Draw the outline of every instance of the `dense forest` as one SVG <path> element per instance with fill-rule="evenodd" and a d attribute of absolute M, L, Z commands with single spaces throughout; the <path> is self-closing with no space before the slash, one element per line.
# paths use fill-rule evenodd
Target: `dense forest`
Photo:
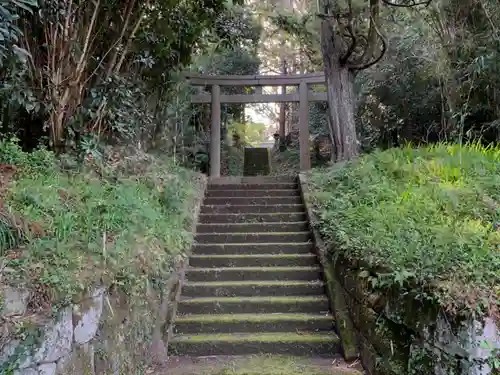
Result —
<path fill-rule="evenodd" d="M 79 155 L 101 155 L 104 145 L 128 145 L 145 150 L 155 150 L 174 156 L 186 164 L 202 167 L 208 158 L 209 108 L 189 104 L 192 90 L 181 74 L 187 70 L 208 74 L 293 74 L 326 70 L 330 105 L 312 104 L 310 110 L 311 133 L 316 136 L 330 135 L 337 159 L 348 159 L 363 151 L 396 146 L 410 142 L 419 144 L 447 140 L 481 139 L 487 143 L 498 141 L 500 101 L 498 91 L 500 6 L 494 0 L 467 0 L 401 1 L 393 4 L 388 0 L 321 2 L 301 0 L 232 1 L 214 0 L 83 1 L 3 0 L 0 5 L 1 21 L 0 61 L 3 81 L 0 103 L 2 134 L 17 137 L 26 151 L 43 144 L 58 152 L 73 152 Z M 296 132 L 296 107 L 283 104 L 277 111 L 265 106 L 260 109 L 277 122 L 276 130 L 282 138 Z M 224 140 L 241 131 L 246 120 L 242 106 L 223 107 Z M 265 133 L 260 129 L 249 133 L 258 139 Z"/>

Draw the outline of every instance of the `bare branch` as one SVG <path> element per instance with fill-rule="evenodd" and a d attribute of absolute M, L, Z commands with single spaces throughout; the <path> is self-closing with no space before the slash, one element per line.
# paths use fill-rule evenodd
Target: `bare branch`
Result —
<path fill-rule="evenodd" d="M 375 52 L 375 49 L 377 45 L 377 41 L 379 33 L 377 31 L 377 25 L 379 21 L 380 7 L 379 0 L 370 0 L 370 20 L 368 33 L 367 40 L 367 46 L 362 56 L 359 61 L 361 64 L 364 61 L 370 60 L 373 56 Z"/>
<path fill-rule="evenodd" d="M 372 22 L 371 25 L 373 25 L 373 29 L 375 32 L 377 37 L 381 40 L 382 46 L 381 52 L 380 53 L 378 57 L 370 61 L 364 63 L 356 64 L 349 65 L 349 69 L 354 70 L 361 70 L 366 69 L 374 65 L 380 61 L 383 57 L 384 56 L 387 49 L 388 43 L 387 41 L 379 29 L 376 23 L 377 22 Z M 371 21 L 374 21 L 372 18 Z"/>
<path fill-rule="evenodd" d="M 411 0 L 407 3 L 406 0 L 402 3 L 398 3 L 392 2 L 388 0 L 382 0 L 382 2 L 386 5 L 397 7 L 406 7 L 406 8 L 410 7 L 425 6 L 429 6 L 432 2 L 434 0 L 425 0 L 421 1 Z"/>
<path fill-rule="evenodd" d="M 351 39 L 351 43 L 349 47 L 344 55 L 340 57 L 340 62 L 343 66 L 346 63 L 355 50 L 357 46 L 357 39 L 354 33 L 353 28 L 353 17 L 352 4 L 352 0 L 348 0 L 348 21 L 347 30 Z"/>

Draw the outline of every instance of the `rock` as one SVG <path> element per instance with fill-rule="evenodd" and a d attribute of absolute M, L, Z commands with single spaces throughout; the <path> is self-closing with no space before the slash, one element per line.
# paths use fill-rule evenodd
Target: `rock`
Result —
<path fill-rule="evenodd" d="M 2 290 L 1 307 L 1 316 L 7 317 L 25 314 L 31 293 L 29 290 L 21 288 L 13 288 L 9 286 L 5 286 Z"/>
<path fill-rule="evenodd" d="M 26 368 L 26 369 L 14 371 L 13 375 L 39 375 L 39 373 L 36 369 L 30 368 Z"/>
<path fill-rule="evenodd" d="M 93 339 L 97 332 L 103 309 L 104 293 L 104 289 L 102 288 L 95 291 L 93 296 L 80 304 L 74 306 L 73 310 L 74 332 L 74 341 L 81 345 L 86 343 Z"/>
<path fill-rule="evenodd" d="M 71 308 L 66 308 L 59 316 L 56 322 L 51 324 L 45 328 L 42 343 L 34 356 L 34 361 L 37 363 L 46 363 L 55 362 L 61 358 L 67 356 L 71 351 L 73 339 L 73 324 Z"/>
<path fill-rule="evenodd" d="M 474 375 L 487 375 L 492 373 L 492 369 L 487 360 L 494 354 L 494 351 L 500 349 L 500 330 L 497 326 L 496 322 L 492 318 L 488 317 L 483 322 L 475 321 L 471 326 L 470 332 L 471 340 L 471 344 L 468 349 L 470 356 L 474 360 L 475 365 L 469 369 L 469 374 Z"/>
<path fill-rule="evenodd" d="M 63 372 L 66 368 L 71 359 L 72 354 L 74 352 L 75 348 L 74 348 L 72 353 L 68 354 L 70 355 L 61 358 L 57 361 L 56 366 L 56 373 L 59 374 L 64 374 L 64 372 Z"/>
<path fill-rule="evenodd" d="M 27 347 L 22 355 L 17 348 L 23 343 L 16 339 L 6 344 L 2 349 L 0 356 L 0 366 L 8 362 L 14 361 L 12 357 L 14 354 L 17 358 L 17 368 L 22 369 L 28 368 L 34 364 L 33 359 Z M 18 351 L 18 353 L 15 352 Z"/>
<path fill-rule="evenodd" d="M 42 364 L 38 366 L 38 374 L 41 375 L 55 375 L 56 373 L 56 363 L 49 363 L 45 364 Z"/>

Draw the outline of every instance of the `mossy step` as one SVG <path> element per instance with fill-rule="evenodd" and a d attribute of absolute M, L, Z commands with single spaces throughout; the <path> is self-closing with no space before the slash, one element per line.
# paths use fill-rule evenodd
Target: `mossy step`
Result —
<path fill-rule="evenodd" d="M 210 177 L 208 181 L 210 185 L 215 184 L 219 185 L 226 184 L 254 184 L 277 183 L 298 183 L 298 174 L 288 175 L 260 176 L 234 176 L 214 177 Z"/>
<path fill-rule="evenodd" d="M 199 222 L 203 224 L 206 223 L 210 224 L 221 223 L 261 223 L 292 222 L 307 221 L 307 216 L 305 212 L 301 213 L 281 213 L 262 213 L 240 214 L 199 214 Z"/>
<path fill-rule="evenodd" d="M 309 226 L 307 221 L 298 221 L 300 222 L 277 223 L 222 223 L 198 224 L 196 231 L 198 233 L 253 233 L 276 232 L 300 232 L 309 230 Z"/>
<path fill-rule="evenodd" d="M 333 357 L 340 352 L 339 338 L 333 333 L 290 333 L 230 334 L 218 334 L 182 335 L 174 337 L 169 345 L 169 349 L 176 354 L 199 356 L 218 355 L 239 355 L 264 353 L 269 354 L 304 355 L 315 355 Z"/>
<path fill-rule="evenodd" d="M 338 355 L 336 358 L 311 356 L 263 355 L 221 356 L 195 357 L 185 356 L 169 356 L 169 360 L 166 370 L 156 375 L 360 375 L 364 374 L 360 365 L 355 363 L 346 363 Z"/>
<path fill-rule="evenodd" d="M 312 266 L 317 264 L 317 255 L 310 253 L 312 254 L 259 254 L 207 255 L 192 255 L 189 260 L 190 267 L 200 267 L 204 268 L 219 267 L 252 267 L 267 266 L 271 267 L 294 266 Z"/>
<path fill-rule="evenodd" d="M 279 190 L 298 189 L 299 185 L 295 182 L 283 182 L 281 183 L 277 182 L 265 182 L 257 184 L 251 183 L 243 183 L 223 184 L 219 184 L 209 183 L 207 187 L 207 191 L 222 190 Z"/>
<path fill-rule="evenodd" d="M 243 314 L 253 314 L 262 313 L 266 314 L 277 313 L 327 313 L 329 309 L 329 302 L 326 295 L 317 295 L 313 296 L 280 296 L 276 297 L 270 296 L 265 297 L 261 296 L 241 297 L 213 297 L 195 298 L 187 299 L 182 296 L 178 309 L 179 314 Z"/>
<path fill-rule="evenodd" d="M 205 204 L 201 208 L 200 213 L 205 214 L 246 214 L 269 213 L 273 213 L 277 212 L 284 213 L 305 213 L 306 211 L 304 204 L 291 204 L 269 205 L 254 205 L 245 203 L 237 205 L 207 205 L 205 201 Z"/>
<path fill-rule="evenodd" d="M 321 295 L 325 293 L 324 283 L 319 280 L 315 281 L 227 281 L 205 282 L 186 282 L 183 287 L 183 292 L 184 296 L 193 297 L 226 297 L 237 296 L 241 297 L 254 296 L 282 296 L 293 295 L 297 296 L 312 295 Z"/>
<path fill-rule="evenodd" d="M 296 197 L 300 196 L 300 191 L 297 189 L 284 189 L 280 190 L 276 189 L 274 190 L 256 189 L 252 190 L 248 189 L 243 191 L 235 189 L 236 190 L 208 190 L 206 194 L 207 198 L 235 197 Z"/>
<path fill-rule="evenodd" d="M 314 243 L 310 242 L 303 242 L 285 243 L 281 242 L 253 243 L 255 244 L 242 242 L 238 243 L 200 243 L 194 245 L 193 254 L 204 255 L 233 255 L 270 254 L 298 254 L 296 253 L 308 254 L 314 252 Z"/>
<path fill-rule="evenodd" d="M 314 267 L 235 267 L 213 268 L 189 268 L 186 272 L 186 277 L 188 281 L 198 282 L 205 281 L 232 281 L 273 280 L 313 281 L 322 278 L 322 273 L 319 266 Z"/>
<path fill-rule="evenodd" d="M 220 197 L 214 198 L 208 197 L 204 199 L 203 204 L 206 205 L 271 205 L 273 206 L 287 204 L 302 204 L 302 200 L 301 196 L 283 197 L 258 197 L 244 196 L 245 192 L 241 192 L 241 196 L 235 197 Z"/>
<path fill-rule="evenodd" d="M 334 327 L 334 321 L 332 316 L 328 314 L 299 314 L 288 313 L 284 314 L 230 314 L 218 315 L 210 314 L 178 316 L 175 321 L 176 332 L 183 334 L 204 333 L 269 332 L 283 332 L 306 331 L 310 332 L 327 331 L 331 331 Z"/>
<path fill-rule="evenodd" d="M 255 243 L 288 243 L 307 242 L 311 240 L 311 233 L 308 231 L 303 231 L 299 232 L 285 232 L 263 233 L 197 233 L 195 236 L 195 241 L 202 244 L 239 243 L 246 243 L 250 244 Z"/>

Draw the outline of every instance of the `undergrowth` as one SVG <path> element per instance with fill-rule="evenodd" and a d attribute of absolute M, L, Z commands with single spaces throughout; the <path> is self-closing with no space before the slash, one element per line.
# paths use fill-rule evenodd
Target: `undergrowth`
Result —
<path fill-rule="evenodd" d="M 233 176 L 243 176 L 243 167 L 244 147 L 235 147 L 225 144 L 224 143 L 222 157 L 227 164 L 227 170 L 223 171 L 222 175 Z"/>
<path fill-rule="evenodd" d="M 184 251 L 190 243 L 191 233 L 189 228 L 196 175 L 166 162 L 144 155 L 127 157 L 116 155 L 105 162 L 90 161 L 85 168 L 69 162 L 62 163 L 49 151 L 42 149 L 32 153 L 23 153 L 14 141 L 0 142 L 0 164 L 13 166 L 16 170 L 9 182 L 3 184 L 0 211 L 0 237 L 1 261 L 6 271 L 2 282 L 27 285 L 37 291 L 31 307 L 40 308 L 52 307 L 53 303 L 62 303 L 96 284 L 117 285 L 129 293 L 146 284 L 161 286 L 169 272 L 174 257 Z"/>
<path fill-rule="evenodd" d="M 300 153 L 298 149 L 290 148 L 282 152 L 274 148 L 271 153 L 271 175 L 295 175 L 299 172 L 300 168 Z"/>
<path fill-rule="evenodd" d="M 498 312 L 500 298 L 500 149 L 472 144 L 464 146 L 442 144 L 419 149 L 407 148 L 375 152 L 343 166 L 317 170 L 311 176 L 311 200 L 318 218 L 316 225 L 326 242 L 349 258 L 365 260 L 373 269 L 380 269 L 374 283 L 382 287 L 413 285 L 430 286 L 442 304 L 450 309 L 467 308 L 482 312 Z"/>

